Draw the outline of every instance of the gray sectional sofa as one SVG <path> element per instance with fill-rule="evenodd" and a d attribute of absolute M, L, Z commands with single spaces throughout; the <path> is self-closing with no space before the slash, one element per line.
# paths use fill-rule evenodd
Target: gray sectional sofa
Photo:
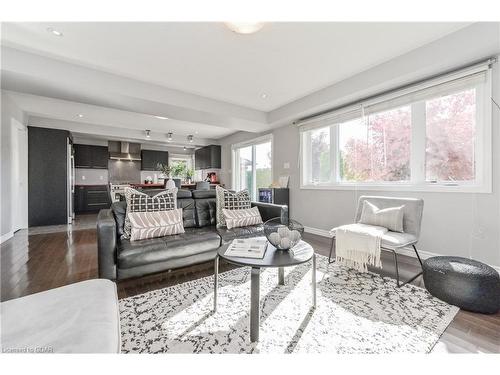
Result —
<path fill-rule="evenodd" d="M 183 209 L 183 222 L 186 233 L 158 238 L 136 241 L 124 240 L 120 239 L 123 231 L 126 209 L 126 201 L 112 203 L 111 209 L 106 209 L 99 212 L 97 223 L 98 249 L 98 263 L 99 277 L 114 280 L 120 280 L 169 270 L 214 260 L 218 247 L 237 238 L 253 237 L 263 235 L 263 225 L 258 225 L 234 229 L 216 228 L 216 201 L 215 190 L 179 190 L 177 196 L 177 207 Z M 252 206 L 257 206 L 264 222 L 272 218 L 281 217 L 285 221 L 288 217 L 288 207 L 274 204 L 252 202 Z M 158 192 L 144 190 L 150 195 Z"/>

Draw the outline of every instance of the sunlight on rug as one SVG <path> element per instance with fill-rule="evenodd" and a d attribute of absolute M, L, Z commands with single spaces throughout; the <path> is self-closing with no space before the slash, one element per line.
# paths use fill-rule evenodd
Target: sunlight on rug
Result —
<path fill-rule="evenodd" d="M 251 344 L 249 335 L 250 273 L 248 268 L 240 268 L 220 274 L 218 311 L 213 314 L 213 276 L 204 278 L 120 300 L 122 352 L 127 353 L 367 353 L 429 353 L 459 309 L 433 297 L 424 289 L 409 284 L 398 289 L 394 280 L 370 273 L 362 273 L 334 264 L 328 264 L 327 258 L 317 255 L 317 309 L 311 310 L 311 263 L 285 269 L 285 286 L 278 285 L 277 269 L 266 269 L 261 274 L 261 309 L 260 342 Z"/>

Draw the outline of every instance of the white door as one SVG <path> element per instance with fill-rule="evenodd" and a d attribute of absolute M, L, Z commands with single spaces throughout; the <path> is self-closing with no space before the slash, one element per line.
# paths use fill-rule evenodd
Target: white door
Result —
<path fill-rule="evenodd" d="M 12 223 L 13 231 L 15 232 L 20 229 L 28 228 L 28 140 L 26 128 L 20 123 L 13 118 L 11 123 L 12 149 L 12 183 L 11 181 Z"/>

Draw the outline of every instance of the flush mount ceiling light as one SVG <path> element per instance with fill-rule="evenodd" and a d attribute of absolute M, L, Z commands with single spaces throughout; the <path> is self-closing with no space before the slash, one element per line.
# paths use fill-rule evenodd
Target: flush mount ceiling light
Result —
<path fill-rule="evenodd" d="M 268 95 L 267 93 L 262 93 L 261 96 L 262 99 L 267 99 Z"/>
<path fill-rule="evenodd" d="M 260 30 L 264 25 L 264 23 L 260 22 L 224 22 L 225 26 L 229 28 L 232 31 L 241 34 L 251 34 L 256 32 Z"/>
<path fill-rule="evenodd" d="M 151 138 L 150 134 L 150 130 L 145 130 L 146 136 L 145 135 L 146 139 L 150 139 Z"/>
<path fill-rule="evenodd" d="M 78 119 L 79 118 L 83 118 L 85 116 L 82 114 L 77 114 Z"/>
<path fill-rule="evenodd" d="M 153 116 L 158 119 L 164 120 L 168 119 L 168 117 L 160 116 L 155 116 L 157 115 Z"/>
<path fill-rule="evenodd" d="M 54 36 L 61 37 L 63 36 L 63 33 L 62 32 L 55 29 L 51 27 L 48 27 L 47 29 L 47 33 L 48 32 L 54 35 Z"/>
<path fill-rule="evenodd" d="M 193 143 L 193 135 L 189 135 L 188 134 L 187 139 L 189 143 Z"/>
<path fill-rule="evenodd" d="M 174 133 L 170 132 L 168 133 L 167 134 L 167 141 L 170 142 L 171 142 L 173 138 L 172 139 L 173 134 Z"/>

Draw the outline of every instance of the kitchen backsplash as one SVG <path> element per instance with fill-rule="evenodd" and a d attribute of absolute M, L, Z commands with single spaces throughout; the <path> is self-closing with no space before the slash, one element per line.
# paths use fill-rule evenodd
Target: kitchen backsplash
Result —
<path fill-rule="evenodd" d="M 109 178 L 112 183 L 130 182 L 135 183 L 139 183 L 141 179 L 141 162 L 139 161 L 113 160 L 109 160 L 108 164 Z"/>
<path fill-rule="evenodd" d="M 102 169 L 93 169 L 75 168 L 75 185 L 104 185 L 108 184 L 109 179 L 108 174 L 108 170 Z"/>

